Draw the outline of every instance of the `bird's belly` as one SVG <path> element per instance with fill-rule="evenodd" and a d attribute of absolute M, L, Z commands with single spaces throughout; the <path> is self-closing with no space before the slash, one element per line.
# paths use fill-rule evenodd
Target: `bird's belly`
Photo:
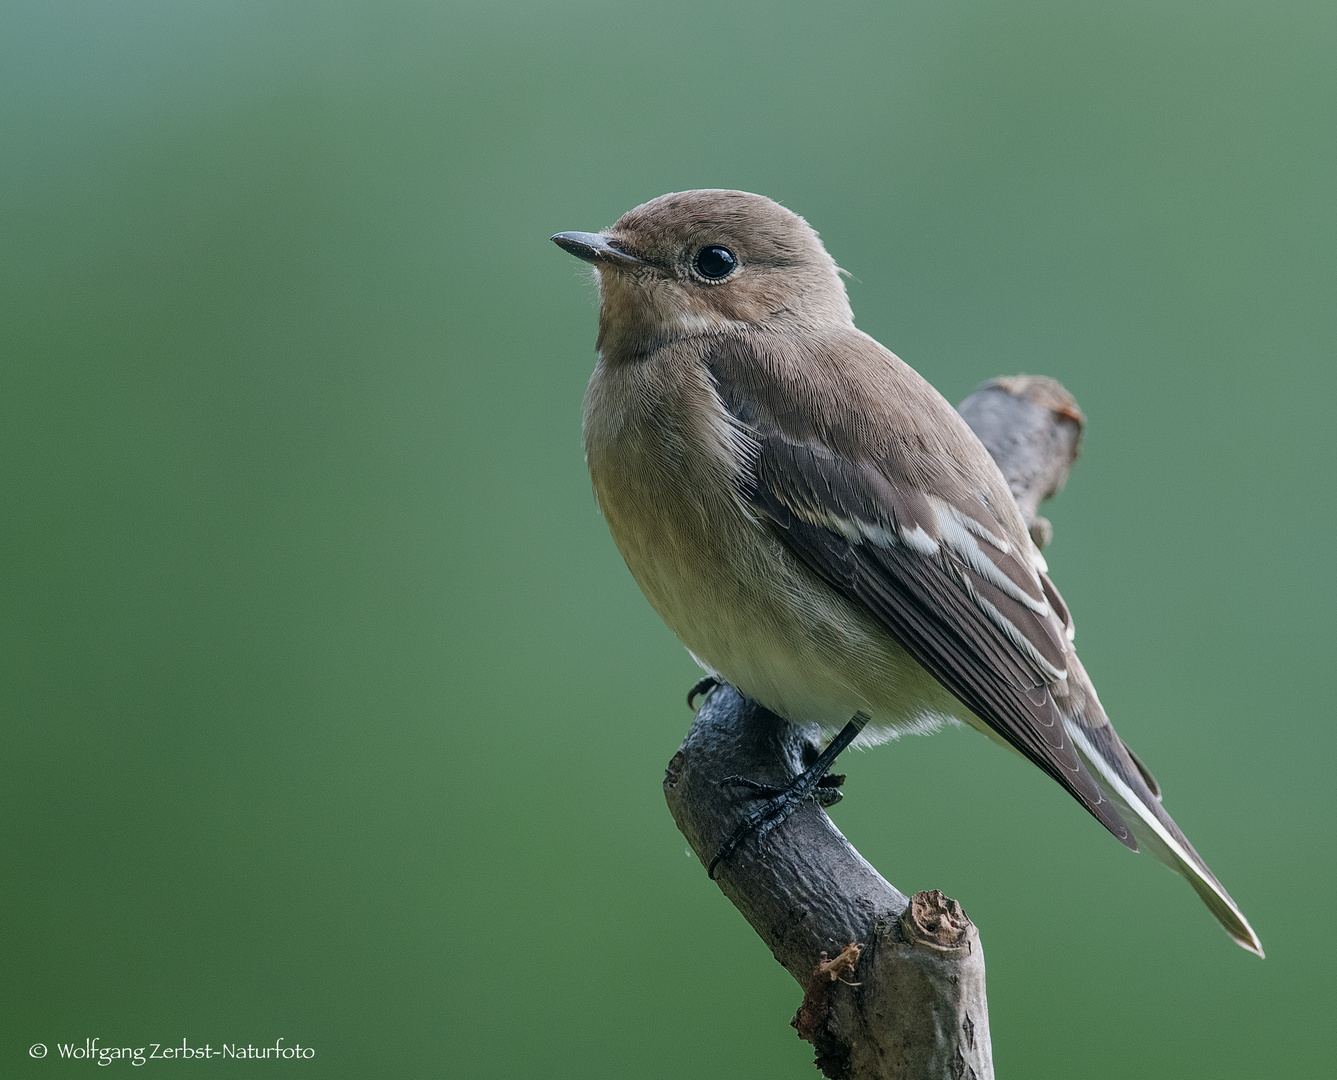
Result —
<path fill-rule="evenodd" d="M 872 718 L 861 741 L 873 744 L 906 732 L 928 731 L 969 714 L 870 616 L 811 574 L 763 528 L 728 504 L 710 509 L 710 529 L 693 529 L 690 519 L 661 519 L 656 529 L 626 528 L 613 507 L 605 504 L 605 515 L 632 574 L 658 613 L 704 668 L 793 723 L 817 723 L 828 731 L 837 730 L 859 711 Z"/>

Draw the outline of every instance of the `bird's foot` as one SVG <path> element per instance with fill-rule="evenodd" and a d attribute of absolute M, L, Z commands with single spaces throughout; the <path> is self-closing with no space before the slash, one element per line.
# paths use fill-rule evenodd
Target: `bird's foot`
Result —
<path fill-rule="evenodd" d="M 697 711 L 696 699 L 708 694 L 721 685 L 720 680 L 713 676 L 705 676 L 696 682 L 689 690 L 687 696 L 687 704 L 693 712 Z"/>
<path fill-rule="evenodd" d="M 747 815 L 708 865 L 708 876 L 713 879 L 718 865 L 728 858 L 747 836 L 755 834 L 758 841 L 784 821 L 807 800 L 811 799 L 823 806 L 831 805 L 840 800 L 839 786 L 844 783 L 845 776 L 828 776 L 828 771 L 837 757 L 858 735 L 871 718 L 861 710 L 847 723 L 810 766 L 781 789 L 736 775 L 727 777 L 718 782 L 723 786 L 741 786 L 756 792 L 758 797 L 767 797 L 767 801 Z"/>
<path fill-rule="evenodd" d="M 730 837 L 718 850 L 708 866 L 708 876 L 713 880 L 719 864 L 727 860 L 741 843 L 751 834 L 759 842 L 810 799 L 823 807 L 829 807 L 840 801 L 843 794 L 838 790 L 847 778 L 842 774 L 826 774 L 827 763 L 822 762 L 808 769 L 783 787 L 765 784 L 737 775 L 725 777 L 718 782 L 722 786 L 745 788 L 766 801 L 746 815 Z"/>

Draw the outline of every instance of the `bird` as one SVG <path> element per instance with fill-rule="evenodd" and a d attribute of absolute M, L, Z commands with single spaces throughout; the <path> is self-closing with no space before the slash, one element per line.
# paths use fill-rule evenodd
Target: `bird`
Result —
<path fill-rule="evenodd" d="M 856 326 L 839 267 L 807 220 L 768 197 L 736 190 L 700 189 L 666 194 L 637 206 L 601 232 L 558 232 L 551 241 L 594 267 L 599 293 L 597 360 L 583 403 L 583 446 L 598 506 L 632 575 L 649 602 L 713 682 L 726 683 L 791 723 L 819 726 L 831 741 L 811 767 L 780 790 L 738 779 L 764 801 L 711 863 L 711 875 L 750 831 L 758 841 L 806 799 L 822 799 L 827 770 L 847 745 L 868 746 L 953 723 L 969 725 L 1039 766 L 1129 849 L 1145 848 L 1186 879 L 1234 941 L 1261 957 L 1264 949 L 1247 919 L 1162 805 L 1159 784 L 1115 732 L 1073 647 L 1074 624 L 994 460 L 957 411 L 914 369 Z"/>

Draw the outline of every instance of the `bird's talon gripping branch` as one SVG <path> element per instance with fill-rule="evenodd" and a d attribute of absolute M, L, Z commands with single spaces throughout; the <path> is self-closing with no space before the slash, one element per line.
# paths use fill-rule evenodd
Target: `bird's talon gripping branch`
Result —
<path fill-rule="evenodd" d="M 722 786 L 729 782 L 737 786 L 745 786 L 755 791 L 758 797 L 767 797 L 767 801 L 745 816 L 728 840 L 720 847 L 708 867 L 708 875 L 713 881 L 718 865 L 727 860 L 742 842 L 751 834 L 758 842 L 786 820 L 809 798 L 822 804 L 817 792 L 817 785 L 810 775 L 812 770 L 807 770 L 784 788 L 777 788 L 747 780 L 741 777 L 730 777 L 720 782 Z"/>
<path fill-rule="evenodd" d="M 848 777 L 844 774 L 827 774 L 817 780 L 812 795 L 823 805 L 828 805 L 824 800 L 831 797 L 833 803 L 842 797 L 838 790 Z M 785 789 L 772 785 L 761 783 L 740 775 L 730 775 L 719 780 L 718 784 L 722 787 L 734 786 L 747 788 L 758 793 L 758 797 L 770 797 L 780 795 Z"/>
<path fill-rule="evenodd" d="M 719 781 L 720 786 L 734 786 L 746 788 L 768 801 L 746 815 L 729 838 L 719 849 L 708 866 L 708 875 L 713 881 L 717 869 L 749 835 L 754 835 L 758 842 L 795 812 L 809 798 L 824 808 L 833 805 L 843 797 L 838 789 L 844 783 L 845 775 L 829 775 L 828 771 L 838 755 L 852 742 L 870 718 L 861 712 L 849 721 L 812 765 L 783 787 L 760 783 L 739 775 L 726 776 Z"/>
<path fill-rule="evenodd" d="M 706 676 L 696 682 L 689 690 L 687 696 L 687 704 L 693 712 L 697 711 L 696 698 L 707 696 L 720 685 L 719 680 L 712 676 Z"/>

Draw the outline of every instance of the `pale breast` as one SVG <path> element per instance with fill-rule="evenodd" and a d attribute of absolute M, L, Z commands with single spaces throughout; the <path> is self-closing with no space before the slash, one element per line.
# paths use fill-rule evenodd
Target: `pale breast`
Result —
<path fill-rule="evenodd" d="M 788 719 L 837 728 L 859 710 L 874 716 L 869 735 L 930 728 L 959 706 L 867 614 L 815 579 L 761 524 L 751 519 L 734 493 L 733 474 L 746 463 L 747 438 L 724 409 L 704 369 L 689 356 L 661 356 L 634 364 L 599 365 L 587 392 L 585 416 L 586 455 L 602 512 L 628 567 L 653 607 L 704 667 Z M 897 703 L 918 702 L 911 714 Z"/>

